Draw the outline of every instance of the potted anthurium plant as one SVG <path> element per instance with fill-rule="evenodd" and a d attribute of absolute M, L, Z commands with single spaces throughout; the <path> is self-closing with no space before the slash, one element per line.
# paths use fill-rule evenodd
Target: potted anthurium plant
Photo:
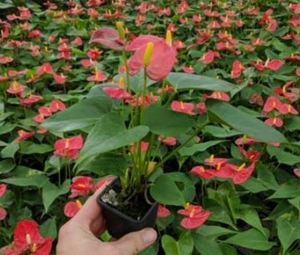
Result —
<path fill-rule="evenodd" d="M 187 178 L 185 174 L 179 172 L 168 174 L 170 172 L 181 170 L 188 158 L 198 151 L 204 151 L 222 140 L 201 143 L 201 131 L 210 122 L 221 122 L 256 140 L 268 143 L 285 142 L 285 138 L 277 131 L 251 116 L 226 103 L 236 91 L 236 86 L 224 81 L 197 75 L 171 72 L 177 61 L 176 57 L 177 53 L 173 45 L 171 32 L 167 31 L 165 38 L 145 34 L 128 41 L 127 33 L 122 23 L 117 23 L 117 30 L 110 28 L 102 28 L 93 32 L 90 43 L 121 53 L 121 63 L 118 74 L 109 82 L 94 86 L 86 97 L 65 111 L 57 114 L 44 122 L 44 126 L 57 135 L 63 136 L 63 132 L 79 130 L 87 134 L 83 147 L 75 159 L 74 173 L 85 171 L 120 176 L 100 194 L 98 201 L 104 212 L 110 234 L 117 238 L 131 231 L 154 226 L 157 213 L 168 216 L 168 209 L 162 205 L 182 206 L 178 211 L 181 216 L 181 226 L 187 229 L 193 229 L 202 225 L 209 217 L 211 213 L 200 205 L 191 203 L 195 196 L 194 179 Z M 205 179 L 220 178 L 231 179 L 236 185 L 247 181 L 254 171 L 258 156 L 254 153 L 243 151 L 247 161 L 240 165 L 230 164 L 227 159 L 212 157 L 204 161 L 211 169 L 198 166 L 193 168 L 192 174 Z M 213 92 L 208 94 L 199 93 L 194 97 L 181 91 L 206 90 Z M 98 68 L 95 75 L 104 75 Z M 175 165 L 173 158 L 178 155 Z M 68 143 L 69 150 L 72 144 Z M 243 141 L 248 140 L 244 136 Z"/>

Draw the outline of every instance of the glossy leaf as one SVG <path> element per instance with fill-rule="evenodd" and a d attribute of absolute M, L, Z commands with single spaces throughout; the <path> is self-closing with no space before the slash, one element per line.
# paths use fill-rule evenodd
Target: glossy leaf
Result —
<path fill-rule="evenodd" d="M 167 76 L 167 81 L 178 90 L 195 89 L 203 90 L 216 91 L 222 91 L 229 92 L 235 88 L 235 85 L 232 84 L 223 80 L 221 80 L 213 78 L 206 76 L 190 74 L 182 73 L 170 73 L 168 77 Z"/>
<path fill-rule="evenodd" d="M 266 125 L 261 121 L 248 114 L 229 104 L 224 102 L 216 101 L 210 101 L 208 104 L 208 108 L 210 113 L 217 117 L 220 121 L 250 137 L 255 138 L 257 141 L 269 143 L 276 142 L 282 143 L 287 142 L 286 138 L 278 131 L 275 129 Z"/>

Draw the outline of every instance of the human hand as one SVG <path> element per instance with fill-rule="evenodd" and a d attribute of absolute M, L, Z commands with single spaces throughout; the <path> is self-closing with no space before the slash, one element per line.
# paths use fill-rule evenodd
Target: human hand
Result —
<path fill-rule="evenodd" d="M 79 212 L 60 229 L 57 247 L 57 255 L 113 255 L 132 255 L 137 254 L 145 249 L 155 242 L 157 235 L 156 231 L 153 229 L 146 229 L 136 232 L 130 233 L 118 240 L 110 242 L 103 242 L 97 238 L 105 229 L 105 222 L 101 212 L 101 208 L 97 204 L 96 199 L 97 197 L 105 187 L 100 190 L 96 191 L 94 195 L 89 198 Z"/>

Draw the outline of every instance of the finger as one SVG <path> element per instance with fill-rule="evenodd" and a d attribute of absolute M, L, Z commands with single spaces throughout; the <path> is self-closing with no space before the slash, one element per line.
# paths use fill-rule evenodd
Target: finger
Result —
<path fill-rule="evenodd" d="M 85 225 L 90 226 L 93 222 L 98 221 L 98 223 L 100 229 L 102 222 L 103 224 L 103 217 L 102 219 L 101 209 L 97 203 L 97 198 L 102 191 L 110 184 L 113 179 L 112 178 L 108 178 L 106 182 L 105 181 L 98 190 L 86 201 L 84 205 L 79 211 L 73 218 L 72 220 Z"/>
<path fill-rule="evenodd" d="M 157 237 L 157 233 L 154 229 L 148 228 L 147 228 L 140 231 L 131 233 L 126 235 L 117 241 L 116 241 L 112 243 L 118 250 L 122 251 L 122 254 L 131 255 L 137 254 L 145 249 L 151 245 L 156 241 Z"/>

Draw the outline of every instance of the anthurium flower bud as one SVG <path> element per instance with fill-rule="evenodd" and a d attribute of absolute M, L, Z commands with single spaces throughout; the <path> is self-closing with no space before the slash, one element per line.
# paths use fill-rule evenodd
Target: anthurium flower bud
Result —
<path fill-rule="evenodd" d="M 169 30 L 167 30 L 166 37 L 166 43 L 170 46 L 172 46 L 172 32 Z"/>
<path fill-rule="evenodd" d="M 154 43 L 152 42 L 148 42 L 146 48 L 144 55 L 144 66 L 146 67 L 150 65 L 152 59 L 154 48 Z"/>
<path fill-rule="evenodd" d="M 115 23 L 117 24 L 116 25 L 119 36 L 121 40 L 125 40 L 125 33 L 126 35 L 124 27 L 124 23 L 120 21 L 119 21 Z"/>

